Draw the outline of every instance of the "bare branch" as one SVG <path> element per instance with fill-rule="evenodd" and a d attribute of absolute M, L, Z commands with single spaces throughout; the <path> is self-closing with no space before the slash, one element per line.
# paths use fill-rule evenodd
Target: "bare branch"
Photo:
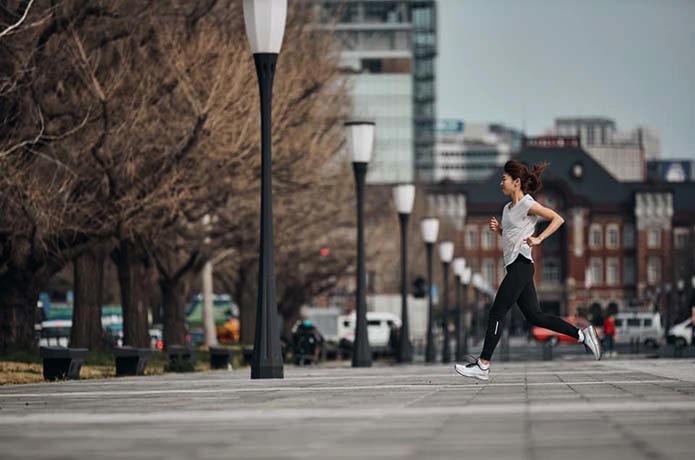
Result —
<path fill-rule="evenodd" d="M 15 29 L 19 27 L 25 20 L 35 0 L 30 0 L 23 14 L 17 22 L 11 25 L 4 30 L 0 32 L 0 38 L 11 33 Z"/>
<path fill-rule="evenodd" d="M 39 109 L 38 114 L 41 126 L 38 134 L 32 139 L 26 140 L 19 143 L 15 145 L 4 151 L 0 152 L 0 158 L 10 155 L 14 151 L 24 148 L 28 146 L 37 144 L 41 139 L 43 135 L 45 128 L 44 120 L 40 110 Z"/>

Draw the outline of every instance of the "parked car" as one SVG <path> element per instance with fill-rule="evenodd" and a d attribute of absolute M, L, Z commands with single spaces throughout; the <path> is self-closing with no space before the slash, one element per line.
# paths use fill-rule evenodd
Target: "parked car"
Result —
<path fill-rule="evenodd" d="M 680 346 L 694 345 L 693 340 L 693 325 L 690 318 L 686 320 L 673 326 L 669 330 L 667 339 L 668 343 L 671 343 Z"/>
<path fill-rule="evenodd" d="M 233 302 L 230 295 L 226 294 L 215 294 L 213 297 L 213 317 L 218 341 L 222 343 L 227 343 L 238 342 L 240 339 L 240 332 L 239 309 L 236 303 Z M 203 295 L 198 293 L 186 307 L 185 313 L 186 323 L 186 327 L 189 332 L 187 340 L 195 345 L 200 345 L 205 343 L 205 338 L 203 322 Z"/>
<path fill-rule="evenodd" d="M 123 325 L 122 321 L 120 322 L 112 322 L 103 328 L 106 342 L 110 347 L 119 347 L 123 346 L 123 340 L 124 336 L 123 329 Z"/>
<path fill-rule="evenodd" d="M 163 342 L 163 326 L 160 324 L 155 324 L 150 327 L 149 331 L 150 339 L 150 348 L 162 351 L 164 347 Z"/>
<path fill-rule="evenodd" d="M 553 345 L 560 343 L 577 343 L 577 340 L 569 336 L 537 326 L 533 326 L 532 333 L 535 340 L 539 342 L 548 342 Z M 589 321 L 582 317 L 563 317 L 564 320 L 569 323 L 580 329 L 587 327 L 590 325 Z"/>
<path fill-rule="evenodd" d="M 69 343 L 70 333 L 72 325 L 72 319 L 57 319 L 55 320 L 47 320 L 42 322 L 39 331 L 39 346 L 62 346 L 67 347 Z"/>
<path fill-rule="evenodd" d="M 327 344 L 336 345 L 340 340 L 346 331 L 341 325 L 345 315 L 341 315 L 341 309 L 336 307 L 331 307 L 327 308 L 302 308 L 302 315 L 312 321 L 324 338 Z"/>
<path fill-rule="evenodd" d="M 381 353 L 390 353 L 389 344 L 393 328 L 397 329 L 401 327 L 401 321 L 399 317 L 393 313 L 383 312 L 367 312 L 367 329 L 368 339 L 372 352 Z M 341 315 L 339 323 L 339 331 L 341 348 L 345 349 L 354 342 L 356 315 L 353 314 L 349 315 Z"/>
<path fill-rule="evenodd" d="M 615 343 L 626 343 L 637 342 L 654 348 L 658 347 L 662 340 L 664 333 L 661 321 L 661 317 L 659 313 L 645 312 L 621 312 L 616 314 L 615 318 L 616 334 Z"/>

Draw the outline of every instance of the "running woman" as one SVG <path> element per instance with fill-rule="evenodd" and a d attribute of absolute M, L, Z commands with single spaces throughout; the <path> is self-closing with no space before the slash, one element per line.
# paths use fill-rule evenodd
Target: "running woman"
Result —
<path fill-rule="evenodd" d="M 498 290 L 489 314 L 487 329 L 483 349 L 476 362 L 468 364 L 455 364 L 455 370 L 462 376 L 488 380 L 490 373 L 490 360 L 502 334 L 502 322 L 512 305 L 516 303 L 526 318 L 531 324 L 552 330 L 572 337 L 585 345 L 586 349 L 593 354 L 596 360 L 600 360 L 601 354 L 600 342 L 593 325 L 580 330 L 558 317 L 543 313 L 540 309 L 533 281 L 534 267 L 532 256 L 532 248 L 539 245 L 550 236 L 564 223 L 564 219 L 553 210 L 545 207 L 535 201 L 532 196 L 542 188 L 541 174 L 549 163 L 535 165 L 532 170 L 519 161 L 511 160 L 504 165 L 501 184 L 502 193 L 512 199 L 504 208 L 501 225 L 495 217 L 491 218 L 489 225 L 491 231 L 501 234 L 503 241 L 503 252 L 506 274 Z M 539 217 L 549 220 L 550 224 L 539 236 L 533 236 Z"/>

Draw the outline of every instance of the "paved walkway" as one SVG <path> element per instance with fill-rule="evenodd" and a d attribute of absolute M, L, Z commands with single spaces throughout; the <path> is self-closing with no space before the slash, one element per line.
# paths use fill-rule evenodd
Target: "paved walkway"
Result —
<path fill-rule="evenodd" d="M 450 366 L 375 367 L 367 369 L 286 367 L 284 380 L 250 381 L 248 370 L 19 386 L 0 387 L 0 456 L 3 460 L 47 458 L 157 458 L 166 459 L 225 458 L 263 459 L 278 458 L 325 459 L 369 458 L 410 459 L 580 459 L 584 460 L 690 458 L 695 450 L 695 360 L 610 361 L 558 361 L 543 363 L 495 363 L 493 378 L 488 384 L 460 378 Z"/>

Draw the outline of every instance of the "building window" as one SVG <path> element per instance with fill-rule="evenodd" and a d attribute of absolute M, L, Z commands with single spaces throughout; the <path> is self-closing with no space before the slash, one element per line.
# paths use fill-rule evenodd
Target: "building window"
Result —
<path fill-rule="evenodd" d="M 592 286 L 603 285 L 603 260 L 600 258 L 592 258 L 590 263 L 591 271 L 591 280 Z"/>
<path fill-rule="evenodd" d="M 635 239 L 634 230 L 634 224 L 625 224 L 623 228 L 623 243 L 624 247 L 630 249 L 634 248 Z"/>
<path fill-rule="evenodd" d="M 623 276 L 624 284 L 631 285 L 635 284 L 636 280 L 636 274 L 635 257 L 625 257 L 623 260 L 624 265 L 623 268 Z"/>
<path fill-rule="evenodd" d="M 602 237 L 602 229 L 601 224 L 592 224 L 590 231 L 590 247 L 593 249 L 597 249 L 601 248 L 603 244 Z"/>
<path fill-rule="evenodd" d="M 661 229 L 649 229 L 648 232 L 648 240 L 647 242 L 648 248 L 659 248 L 661 245 Z"/>
<path fill-rule="evenodd" d="M 496 234 L 491 231 L 484 231 L 482 235 L 482 248 L 485 249 L 492 249 L 496 246 L 495 245 Z"/>
<path fill-rule="evenodd" d="M 483 260 L 482 269 L 482 275 L 486 283 L 492 286 L 494 285 L 496 268 L 495 267 L 495 260 L 491 258 L 487 258 Z"/>
<path fill-rule="evenodd" d="M 561 273 L 559 260 L 555 258 L 544 258 L 543 263 L 543 267 L 542 278 L 544 283 L 548 283 L 555 284 L 561 283 Z"/>
<path fill-rule="evenodd" d="M 653 285 L 658 284 L 661 280 L 661 259 L 657 256 L 649 256 L 647 264 L 647 280 L 648 284 Z"/>
<path fill-rule="evenodd" d="M 612 249 L 617 249 L 619 246 L 619 226 L 616 224 L 609 224 L 607 228 L 606 235 L 606 247 Z"/>
<path fill-rule="evenodd" d="M 469 249 L 477 249 L 478 245 L 478 231 L 477 226 L 473 225 L 468 225 L 466 232 L 466 247 Z"/>
<path fill-rule="evenodd" d="M 619 260 L 616 258 L 609 258 L 606 262 L 606 284 L 612 286 L 617 286 L 619 283 Z"/>
<path fill-rule="evenodd" d="M 595 142 L 594 128 L 593 127 L 589 127 L 588 129 L 587 127 L 587 144 L 589 145 L 593 145 Z"/>
<path fill-rule="evenodd" d="M 674 231 L 674 247 L 677 249 L 682 249 L 686 248 L 688 241 L 688 229 L 684 228 L 675 228 Z"/>

